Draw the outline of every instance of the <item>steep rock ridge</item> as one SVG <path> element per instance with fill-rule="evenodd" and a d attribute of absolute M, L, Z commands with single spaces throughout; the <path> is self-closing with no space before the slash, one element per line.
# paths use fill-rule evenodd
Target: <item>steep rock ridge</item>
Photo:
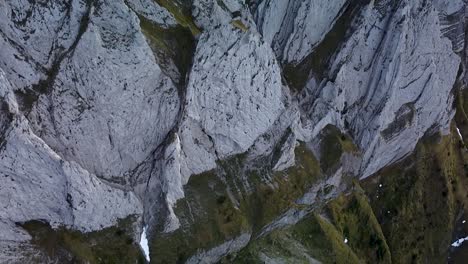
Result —
<path fill-rule="evenodd" d="M 192 13 L 198 26 L 207 30 L 212 29 L 220 25 L 227 24 L 235 17 L 244 15 L 244 18 L 251 18 L 250 13 L 246 7 L 244 0 L 226 0 L 220 1 L 198 0 L 193 0 L 192 7 Z"/>
<path fill-rule="evenodd" d="M 249 24 L 248 31 L 231 24 L 231 14 L 225 10 L 231 5 L 209 9 L 213 12 L 223 11 L 229 17 L 222 20 L 216 20 L 215 14 L 210 21 L 199 22 L 204 31 L 199 38 L 187 86 L 183 116 L 177 133 L 163 155 L 165 161 L 160 174 L 160 183 L 165 194 L 169 209 L 169 217 L 165 228 L 166 232 L 175 230 L 179 225 L 172 208 L 177 200 L 184 197 L 183 187 L 188 181 L 189 177 L 216 168 L 216 161 L 228 158 L 230 156 L 246 152 L 260 136 L 270 130 L 284 109 L 286 91 L 282 83 L 279 65 L 267 43 L 263 42 L 258 32 Z M 244 18 L 245 23 L 254 23 L 250 16 Z M 244 6 L 234 5 L 230 8 L 234 9 Z M 199 7 L 204 3 L 198 2 Z"/>
<path fill-rule="evenodd" d="M 187 260 L 186 262 L 187 264 L 206 263 L 215 263 L 219 261 L 223 257 L 227 256 L 230 252 L 234 252 L 238 251 L 243 248 L 247 245 L 251 238 L 249 234 L 244 234 L 236 238 L 228 241 L 217 247 L 212 249 L 208 252 L 201 252 Z"/>
<path fill-rule="evenodd" d="M 332 27 L 334 23 L 341 13 L 346 7 L 348 1 L 344 0 L 332 1 L 308 0 L 298 1 L 267 0 L 263 0 L 258 5 L 256 12 L 256 19 L 259 30 L 262 34 L 266 42 L 270 43 L 278 58 L 284 62 L 296 64 L 300 62 L 313 51 L 314 47 L 319 43 Z"/>
<path fill-rule="evenodd" d="M 466 169 L 467 151 L 456 131 L 456 127 L 452 123 L 449 136 L 438 133 L 425 135 L 418 143 L 414 152 L 402 160 L 380 171 L 375 175 L 360 182 L 354 181 L 343 194 L 325 203 L 313 202 L 318 208 L 308 212 L 303 208 L 290 208 L 296 213 L 284 214 L 283 224 L 289 220 L 287 224 L 269 230 L 260 236 L 253 237 L 247 246 L 240 251 L 228 254 L 221 260 L 231 263 L 255 263 L 263 261 L 274 261 L 292 263 L 311 263 L 315 260 L 325 263 L 408 263 L 415 262 L 454 263 L 463 263 L 465 249 L 450 248 L 450 242 L 466 236 L 467 228 L 465 224 L 467 200 L 466 193 L 467 184 Z M 450 239 L 452 230 L 456 233 Z M 450 252 L 452 258 L 446 259 Z M 296 218 L 302 213 L 301 219 Z"/>
<path fill-rule="evenodd" d="M 86 171 L 77 164 L 64 160 L 32 132 L 28 121 L 18 109 L 18 105 L 15 99 L 12 86 L 6 78 L 6 74 L 0 71 L 0 92 L 3 102 L 8 107 L 2 108 L 2 115 L 8 115 L 9 119 L 2 118 L 2 126 L 6 128 L 2 137 L 2 146 L 0 152 L 0 176 L 3 182 L 0 188 L 0 196 L 3 202 L 0 211 L 0 231 L 2 244 L 6 241 L 17 243 L 28 241 L 29 235 L 14 225 L 33 219 L 40 219 L 49 223 L 54 227 L 65 226 L 83 231 L 97 230 L 115 224 L 117 219 L 123 218 L 131 214 L 141 214 L 142 209 L 139 201 L 134 194 L 113 188 L 103 183 L 94 175 Z"/>
<path fill-rule="evenodd" d="M 337 125 L 342 131 L 348 132 L 363 153 L 363 160 L 360 167 L 355 165 L 361 163 L 353 155 L 349 156 L 345 155 L 350 162 L 342 162 L 340 155 L 336 161 L 341 165 L 350 168 L 334 168 L 338 176 L 350 172 L 356 176 L 367 177 L 383 167 L 395 162 L 412 151 L 419 138 L 432 129 L 447 132 L 448 125 L 453 116 L 451 90 L 455 81 L 460 59 L 452 50 L 452 44 L 441 31 L 439 12 L 434 6 L 425 2 L 402 1 L 392 6 L 390 2 L 379 2 L 376 7 L 372 2 L 363 8 L 354 32 L 335 57 L 328 78 L 323 82 L 310 80 L 306 92 L 314 96 L 302 98 L 300 93 L 297 98 L 304 114 L 298 119 L 294 101 L 284 100 L 293 105 L 288 107 L 283 113 L 290 122 L 278 121 L 264 135 L 277 134 L 285 128 L 274 130 L 286 123 L 294 132 L 283 141 L 277 169 L 282 170 L 294 164 L 294 153 L 289 150 L 294 149 L 296 140 L 311 141 L 312 145 L 321 143 L 315 140 L 329 124 Z M 193 125 L 193 120 L 185 121 L 181 124 L 182 132 L 173 144 L 181 144 L 180 148 L 172 146 L 170 168 L 183 173 L 186 168 L 184 162 L 174 162 L 172 154 L 181 153 L 187 157 L 181 160 L 192 160 L 194 164 L 203 164 L 195 170 L 188 170 L 173 186 L 176 194 L 167 196 L 181 198 L 185 195 L 182 187 L 176 188 L 188 180 L 188 176 L 201 173 L 217 166 L 219 146 L 230 146 L 223 141 L 215 141 L 202 127 Z M 223 8 L 214 9 L 218 14 L 201 23 L 207 34 L 223 28 L 222 21 L 227 22 L 232 14 Z M 247 155 L 254 153 L 270 153 L 273 141 L 266 140 L 266 145 L 262 136 L 257 139 L 252 147 L 241 152 L 248 150 Z M 291 214 L 289 219 L 293 224 L 305 215 Z M 198 48 L 190 78 L 192 78 L 197 64 Z M 190 91 L 188 91 L 186 112 L 190 111 Z M 206 250 L 205 260 L 213 257 Z M 175 229 L 171 228 L 166 236 L 170 237 Z M 216 20 L 223 13 L 229 17 Z M 333 184 L 340 185 L 341 177 Z M 179 220 L 174 220 L 175 226 L 179 226 Z M 319 194 L 311 203 L 320 199 Z M 302 124 L 295 121 L 302 120 Z"/>
<path fill-rule="evenodd" d="M 417 140 L 423 136 L 425 132 L 435 127 L 446 132 L 449 123 L 453 116 L 451 90 L 454 84 L 460 61 L 459 57 L 452 51 L 452 46 L 449 40 L 442 36 L 438 13 L 432 4 L 422 1 L 399 1 L 393 8 L 387 7 L 385 12 L 373 7 L 372 3 L 363 10 L 362 24 L 336 56 L 331 68 L 329 79 L 320 85 L 311 82 L 309 88 L 312 94 L 319 94 L 313 105 L 305 103 L 310 120 L 311 136 L 315 135 L 327 124 L 331 123 L 350 133 L 357 144 L 364 152 L 361 168 L 356 174 L 362 177 L 367 177 L 381 168 L 398 160 L 413 150 Z"/>
<path fill-rule="evenodd" d="M 272 151 L 261 152 L 267 148 L 271 148 L 288 127 L 296 118 L 290 118 L 298 111 L 291 103 L 292 98 L 282 79 L 280 66 L 269 46 L 256 29 L 255 22 L 246 5 L 243 1 L 221 1 L 215 2 L 198 0 L 194 2 L 195 15 L 196 21 L 208 32 L 200 37 L 187 89 L 185 113 L 186 122 L 182 124 L 181 140 L 187 140 L 183 135 L 193 121 L 199 124 L 199 128 L 194 128 L 195 141 L 202 142 L 196 144 L 205 148 L 219 159 L 245 152 L 251 147 L 259 151 L 253 151 L 258 157 Z M 200 173 L 206 170 L 189 171 L 189 173 Z M 196 136 L 200 133 L 207 134 L 203 137 Z M 276 135 L 276 140 L 270 139 Z"/>
<path fill-rule="evenodd" d="M 91 13 L 89 25 L 72 53 L 63 62 L 49 94 L 41 96 L 31 112 L 30 117 L 38 134 L 54 149 L 67 159 L 75 161 L 91 172 L 108 179 L 114 178 L 118 181 L 125 181 L 123 175 L 133 169 L 147 157 L 162 141 L 174 124 L 179 106 L 179 98 L 175 87 L 170 78 L 163 74 L 140 30 L 137 18 L 125 5 L 123 1 L 97 2 Z M 86 71 L 77 71 L 77 69 L 86 69 Z"/>
<path fill-rule="evenodd" d="M 251 146 L 257 137 L 265 132 L 277 118 L 282 109 L 282 87 L 280 69 L 271 51 L 266 44 L 261 42 L 259 35 L 254 32 L 245 33 L 228 24 L 201 36 L 194 60 L 195 60 L 190 77 L 187 90 L 187 102 L 186 111 L 188 118 L 200 123 L 201 127 L 212 140 L 217 154 L 221 158 L 244 152 Z"/>

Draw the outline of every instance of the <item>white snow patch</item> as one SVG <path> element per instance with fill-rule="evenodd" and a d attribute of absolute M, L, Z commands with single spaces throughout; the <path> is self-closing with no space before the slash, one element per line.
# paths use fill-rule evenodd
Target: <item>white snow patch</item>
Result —
<path fill-rule="evenodd" d="M 147 235 L 146 233 L 147 227 L 143 227 L 143 231 L 141 235 L 140 242 L 140 246 L 144 254 L 147 261 L 150 262 L 149 248 L 148 243 Z"/>
<path fill-rule="evenodd" d="M 463 141 L 463 138 L 461 133 L 458 127 L 456 127 L 457 132 L 461 140 Z"/>
<path fill-rule="evenodd" d="M 457 240 L 451 244 L 453 248 L 454 247 L 457 247 L 462 246 L 460 245 L 464 243 L 462 242 L 468 241 L 468 237 L 464 237 L 466 238 L 461 238 Z"/>

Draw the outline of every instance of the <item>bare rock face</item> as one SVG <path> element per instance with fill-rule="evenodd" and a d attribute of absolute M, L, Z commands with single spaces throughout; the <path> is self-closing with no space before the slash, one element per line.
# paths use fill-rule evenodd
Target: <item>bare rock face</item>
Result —
<path fill-rule="evenodd" d="M 439 13 L 440 24 L 441 26 L 441 31 L 445 37 L 449 38 L 452 42 L 453 50 L 458 53 L 462 52 L 465 46 L 465 37 L 466 15 L 466 4 L 462 1 L 452 1 L 440 0 L 434 2 L 434 6 L 435 6 Z"/>
<path fill-rule="evenodd" d="M 129 7 L 138 14 L 142 14 L 145 18 L 150 20 L 165 28 L 169 28 L 177 25 L 175 18 L 171 14 L 171 13 L 159 5 L 155 1 L 149 0 L 133 0 L 126 2 Z"/>
<path fill-rule="evenodd" d="M 459 51 L 464 42 L 462 15 L 465 9 L 463 1 L 455 1 L 448 3 L 441 1 L 430 3 L 419 1 L 414 2 L 404 1 L 397 3 L 390 1 L 381 1 L 376 4 L 372 0 L 368 5 L 364 5 L 361 12 L 350 27 L 346 41 L 331 59 L 329 73 L 322 79 L 310 78 L 304 90 L 298 97 L 298 101 L 302 108 L 301 125 L 293 127 L 297 138 L 308 141 L 317 136 L 326 125 L 332 124 L 349 133 L 364 152 L 361 169 L 353 173 L 365 178 L 383 167 L 396 161 L 412 151 L 419 138 L 432 128 L 446 130 L 453 115 L 451 90 L 454 85 L 461 59 L 455 53 Z M 297 64 L 310 55 L 314 58 L 314 50 L 349 4 L 345 1 L 295 1 L 258 1 L 255 5 L 257 24 L 266 41 L 270 42 L 277 56 L 286 63 Z M 311 76 L 318 76 L 312 69 Z M 304 66 L 299 65 L 298 70 L 303 70 Z"/>
<path fill-rule="evenodd" d="M 90 11 L 90 19 L 89 24 L 73 52 L 62 63 L 49 93 L 40 97 L 31 114 L 31 119 L 38 134 L 53 148 L 67 159 L 75 161 L 91 172 L 106 178 L 120 178 L 139 164 L 158 146 L 174 124 L 179 106 L 177 91 L 170 78 L 164 75 L 156 63 L 151 51 L 139 29 L 137 17 L 120 1 L 99 2 Z"/>
<path fill-rule="evenodd" d="M 87 9 L 86 1 L 82 0 L 70 1 L 65 1 L 56 0 L 39 2 L 31 1 L 0 1 L 0 44 L 2 48 L 0 55 L 0 65 L 10 81 L 14 84 L 16 89 L 23 89 L 39 82 L 39 80 L 43 79 L 54 63 L 61 56 L 73 45 L 75 39 L 79 32 L 80 24 Z"/>
<path fill-rule="evenodd" d="M 47 221 L 54 227 L 62 225 L 84 231 L 97 230 L 115 224 L 116 220 L 131 214 L 141 214 L 141 205 L 135 194 L 112 188 L 99 180 L 95 175 L 91 174 L 75 163 L 64 160 L 41 139 L 34 134 L 27 119 L 19 111 L 11 87 L 3 72 L 0 72 L 2 82 L 0 91 L 4 97 L 2 114 L 7 114 L 9 118 L 2 118 L 3 125 L 8 127 L 3 131 L 2 139 L 0 173 L 3 183 L 0 189 L 0 197 L 5 202 L 0 209 L 0 218 L 2 222 L 0 233 L 7 240 L 24 240 L 29 237 L 15 227 L 14 223 L 21 223 L 33 219 L 41 219 Z"/>
<path fill-rule="evenodd" d="M 0 28 L 3 49 L 0 55 L 0 88 L 1 104 L 0 119 L 1 125 L 0 176 L 4 182 L 0 188 L 0 196 L 3 202 L 0 211 L 2 249 L 5 241 L 17 241 L 16 246 L 23 246 L 30 237 L 14 224 L 34 220 L 46 221 L 53 227 L 63 226 L 85 232 L 97 230 L 114 225 L 117 221 L 130 215 L 142 215 L 142 203 L 128 185 L 130 173 L 154 151 L 174 126 L 179 109 L 179 96 L 171 79 L 162 73 L 140 29 L 137 16 L 121 1 L 86 1 L 36 3 L 18 1 L 13 3 L 0 2 L 2 18 Z M 14 250 L 1 258 L 8 259 Z"/>
<path fill-rule="evenodd" d="M 280 69 L 273 54 L 267 45 L 261 42 L 259 34 L 254 33 L 246 33 L 230 25 L 226 25 L 201 36 L 195 58 L 195 62 L 191 72 L 187 90 L 187 101 L 186 112 L 187 118 L 199 123 L 202 129 L 213 142 L 216 153 L 221 159 L 230 155 L 244 152 L 250 147 L 257 137 L 266 131 L 276 119 L 282 108 L 282 87 Z"/>
<path fill-rule="evenodd" d="M 267 43 L 263 42 L 255 28 L 249 29 L 237 28 L 228 19 L 226 24 L 211 28 L 206 24 L 204 33 L 200 36 L 187 86 L 185 107 L 179 129 L 174 140 L 168 147 L 164 159 L 166 160 L 162 174 L 163 179 L 163 186 L 170 212 L 166 231 L 172 231 L 178 227 L 178 222 L 172 210 L 177 200 L 184 197 L 183 186 L 187 183 L 190 176 L 210 170 L 216 167 L 216 161 L 237 154 L 246 152 L 262 134 L 266 133 L 284 110 L 284 93 L 279 64 Z"/>
<path fill-rule="evenodd" d="M 177 144 L 181 145 L 182 164 L 181 171 L 186 178 L 193 174 L 198 174 L 216 167 L 216 159 L 222 159 L 237 154 L 245 152 L 251 147 L 260 135 L 268 131 L 284 109 L 284 93 L 280 67 L 268 44 L 263 41 L 260 34 L 255 30 L 255 25 L 245 6 L 237 1 L 226 1 L 223 5 L 210 1 L 200 1 L 194 1 L 195 19 L 205 31 L 199 38 L 187 86 L 184 111 L 179 129 Z M 237 17 L 231 13 L 239 12 Z"/>
<path fill-rule="evenodd" d="M 283 61 L 287 63 L 299 63 L 307 56 L 329 31 L 340 14 L 347 4 L 347 0 L 330 1 L 310 0 L 294 1 L 272 0 L 263 0 L 258 5 L 256 13 L 256 19 L 258 27 L 264 38 L 270 44 L 277 55 Z"/>
<path fill-rule="evenodd" d="M 360 177 L 367 177 L 381 168 L 396 161 L 412 151 L 416 143 L 426 132 L 433 128 L 446 131 L 453 115 L 451 90 L 454 85 L 461 59 L 453 52 L 451 42 L 442 35 L 440 22 L 438 13 L 434 6 L 427 4 L 423 1 L 404 1 L 397 4 L 393 13 L 388 8 L 382 13 L 371 4 L 364 9 L 361 25 L 349 39 L 337 55 L 332 67 L 329 81 L 312 89 L 318 89 L 320 96 L 308 111 L 312 122 L 313 134 L 319 131 L 323 125 L 330 123 L 334 124 L 349 132 L 361 149 L 365 151 L 363 162 L 359 173 Z"/>

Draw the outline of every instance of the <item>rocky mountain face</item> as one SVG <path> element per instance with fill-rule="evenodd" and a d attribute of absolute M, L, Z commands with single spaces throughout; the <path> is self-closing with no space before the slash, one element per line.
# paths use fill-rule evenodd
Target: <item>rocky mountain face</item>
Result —
<path fill-rule="evenodd" d="M 465 219 L 468 206 L 468 143 L 467 40 L 467 2 L 461 0 L 53 0 L 0 0 L 0 217 L 0 263 L 309 263 L 461 263 L 468 253 L 466 246 L 453 247 L 453 241 L 468 235 Z M 149 239 L 149 253 L 140 251 L 140 236 Z"/>

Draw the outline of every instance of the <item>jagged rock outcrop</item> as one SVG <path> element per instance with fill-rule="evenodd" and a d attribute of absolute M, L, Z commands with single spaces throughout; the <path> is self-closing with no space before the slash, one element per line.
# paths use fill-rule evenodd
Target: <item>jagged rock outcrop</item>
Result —
<path fill-rule="evenodd" d="M 193 14 L 196 23 L 201 27 L 207 30 L 213 29 L 213 28 L 221 25 L 225 25 L 231 22 L 235 18 L 239 18 L 242 16 L 247 19 L 251 18 L 251 14 L 247 9 L 244 0 L 237 1 L 235 0 L 218 1 L 202 0 L 194 0 L 192 4 Z"/>
<path fill-rule="evenodd" d="M 362 5 L 342 46 L 330 60 L 330 64 L 323 79 L 315 79 L 312 68 L 311 78 L 301 93 L 295 98 L 287 101 L 286 113 L 290 121 L 289 126 L 293 133 L 284 141 L 280 151 L 283 155 L 279 157 L 276 169 L 284 169 L 294 164 L 294 142 L 298 139 L 317 144 L 317 138 L 326 127 L 331 124 L 348 133 L 361 152 L 361 159 L 349 158 L 352 162 L 340 161 L 342 166 L 348 167 L 335 171 L 339 174 L 351 174 L 357 177 L 365 178 L 382 168 L 399 160 L 411 152 L 420 138 L 429 133 L 440 130 L 446 134 L 454 113 L 452 104 L 453 100 L 452 91 L 460 64 L 460 60 L 454 40 L 459 39 L 447 35 L 445 31 L 446 24 L 441 23 L 441 11 L 437 5 L 421 1 L 380 2 L 375 5 L 371 0 L 371 4 Z M 196 150 L 187 159 L 195 159 L 194 164 L 203 164 L 198 170 L 193 170 L 187 174 L 197 174 L 215 167 L 217 158 L 223 159 L 221 146 L 226 147 L 231 145 L 227 141 L 214 140 L 202 126 L 195 129 L 186 121 L 181 127 L 188 130 L 190 135 L 197 135 L 198 140 L 184 142 L 185 135 L 181 134 L 181 152 Z M 263 144 L 260 136 L 249 153 L 271 152 L 271 142 L 280 143 L 279 139 Z M 199 74 L 196 70 L 198 48 L 190 77 L 192 81 Z M 221 23 L 210 20 L 203 26 L 211 35 L 213 29 L 206 25 L 213 23 L 222 29 Z M 304 53 L 301 58 L 314 54 L 313 44 Z M 187 113 L 191 108 L 191 94 L 188 90 Z M 178 188 L 178 199 L 182 198 L 183 190 Z M 334 185 L 339 186 L 342 179 L 338 177 Z M 222 107 L 215 104 L 212 108 L 218 111 Z M 215 8 L 217 18 L 222 11 Z M 264 7 L 260 3 L 257 15 Z M 322 29 L 325 35 L 331 27 Z M 237 152 L 227 152 L 224 158 Z M 294 108 L 297 101 L 300 109 Z M 277 132 L 285 130 L 275 127 Z M 341 8 L 335 12 L 345 12 Z M 262 17 L 257 17 L 257 21 L 262 21 Z M 246 152 L 246 148 L 236 153 Z M 299 110 L 303 114 L 296 116 Z M 209 71 L 214 67 L 203 70 Z M 183 164 L 179 169 L 184 170 Z M 273 5 L 268 8 L 279 7 Z"/>
<path fill-rule="evenodd" d="M 0 176 L 3 182 L 0 188 L 0 196 L 3 202 L 0 211 L 1 226 L 0 224 L 1 241 L 17 241 L 14 243 L 25 242 L 31 237 L 14 224 L 36 219 L 46 221 L 54 227 L 65 226 L 84 231 L 98 230 L 115 224 L 117 220 L 133 214 L 141 214 L 142 209 L 139 201 L 134 193 L 113 188 L 106 184 L 74 162 L 65 160 L 50 148 L 42 139 L 35 135 L 28 121 L 18 109 L 18 105 L 13 94 L 13 90 L 4 73 L 0 71 L 0 92 L 5 106 L 2 110 L 2 114 L 7 114 L 9 118 L 2 118 L 3 125 L 7 127 L 3 130 L 0 154 Z"/>
<path fill-rule="evenodd" d="M 129 185 L 130 179 L 128 175 L 155 150 L 175 124 L 179 108 L 179 95 L 171 79 L 162 73 L 140 29 L 137 16 L 121 1 L 75 1 L 68 3 L 50 1 L 46 3 L 17 2 L 7 4 L 2 1 L 2 23 L 1 27 L 3 46 L 1 62 L 6 73 L 1 72 L 2 124 L 0 175 L 5 179 L 0 191 L 4 206 L 0 210 L 2 241 L 27 241 L 30 237 L 14 224 L 34 220 L 46 221 L 54 227 L 63 226 L 83 231 L 98 230 L 115 224 L 117 220 L 128 216 L 142 214 L 142 204 Z M 108 179 L 104 181 L 97 176 Z"/>
<path fill-rule="evenodd" d="M 344 0 L 332 1 L 309 0 L 299 1 L 265 0 L 258 4 L 256 12 L 256 19 L 259 30 L 262 34 L 266 42 L 270 43 L 278 58 L 287 63 L 300 63 L 306 56 L 310 54 L 315 47 L 324 37 L 332 27 L 339 16 L 345 9 L 348 1 Z"/>
<path fill-rule="evenodd" d="M 1 60 L 0 65 L 10 81 L 15 85 L 15 89 L 25 89 L 45 78 L 49 71 L 53 68 L 55 63 L 70 49 L 79 33 L 81 22 L 87 11 L 87 5 L 85 0 L 77 0 L 75 1 L 48 1 L 44 2 L 26 1 L 4 1 L 0 2 L 0 29 L 2 51 L 0 55 Z"/>
<path fill-rule="evenodd" d="M 72 53 L 61 63 L 59 71 L 50 89 L 50 93 L 40 96 L 30 115 L 32 121 L 38 134 L 53 148 L 68 160 L 72 160 L 80 164 L 89 171 L 105 178 L 119 178 L 136 167 L 140 163 L 158 146 L 175 123 L 175 119 L 179 106 L 179 98 L 175 87 L 170 78 L 164 75 L 155 60 L 139 28 L 137 17 L 120 1 L 104 2 L 91 6 L 89 24 Z M 77 68 L 86 70 L 77 72 Z"/>
<path fill-rule="evenodd" d="M 362 167 L 357 174 L 361 177 L 367 177 L 381 168 L 398 160 L 413 150 L 417 140 L 433 127 L 446 131 L 453 116 L 451 91 L 454 85 L 460 63 L 460 59 L 452 49 L 451 42 L 442 35 L 438 12 L 433 6 L 423 1 L 401 1 L 392 6 L 386 6 L 382 9 L 376 8 L 371 4 L 364 8 L 359 27 L 337 54 L 330 70 L 329 77 L 319 85 L 315 85 L 312 81 L 308 91 L 318 97 L 312 105 L 304 103 L 311 121 L 312 135 L 316 134 L 324 125 L 331 123 L 350 133 L 358 145 L 364 151 Z"/>
<path fill-rule="evenodd" d="M 285 91 L 281 79 L 280 67 L 267 43 L 263 42 L 260 35 L 253 29 L 246 31 L 236 27 L 228 20 L 224 24 L 214 28 L 205 25 L 205 31 L 199 38 L 192 68 L 189 77 L 185 99 L 185 106 L 179 130 L 173 142 L 169 146 L 164 157 L 167 161 L 162 172 L 163 186 L 170 209 L 170 223 L 166 230 L 172 230 L 178 226 L 176 218 L 173 213 L 172 208 L 177 200 L 184 197 L 183 187 L 191 176 L 216 168 L 216 160 L 224 159 L 230 156 L 246 152 L 260 136 L 268 131 L 284 110 L 284 95 Z"/>
<path fill-rule="evenodd" d="M 159 5 L 155 2 L 151 0 L 133 0 L 131 1 L 124 1 L 128 6 L 138 14 L 142 15 L 147 19 L 152 21 L 165 28 L 169 28 L 177 25 L 177 21 L 175 19 L 170 13 L 169 11 Z"/>
<path fill-rule="evenodd" d="M 196 255 L 191 257 L 186 263 L 188 264 L 203 263 L 214 263 L 219 261 L 223 257 L 227 256 L 230 252 L 234 252 L 239 250 L 245 247 L 248 243 L 251 237 L 251 234 L 243 234 L 238 237 L 234 239 L 227 241 L 221 245 L 215 248 L 211 249 L 207 252 L 201 252 Z"/>
<path fill-rule="evenodd" d="M 185 114 L 192 122 L 199 123 L 201 128 L 207 135 L 213 143 L 214 150 L 220 159 L 231 155 L 245 152 L 253 143 L 257 137 L 265 132 L 274 122 L 283 108 L 280 68 L 268 46 L 260 40 L 260 36 L 254 32 L 246 33 L 230 25 L 226 25 L 201 36 L 199 42 L 187 89 Z"/>
<path fill-rule="evenodd" d="M 466 23 L 465 19 L 466 15 L 466 4 L 462 1 L 451 1 L 442 0 L 438 1 L 434 1 L 434 5 L 437 9 L 439 11 L 439 15 L 442 33 L 452 41 L 453 50 L 457 52 L 461 52 L 464 48 L 465 44 L 465 27 Z"/>

